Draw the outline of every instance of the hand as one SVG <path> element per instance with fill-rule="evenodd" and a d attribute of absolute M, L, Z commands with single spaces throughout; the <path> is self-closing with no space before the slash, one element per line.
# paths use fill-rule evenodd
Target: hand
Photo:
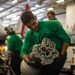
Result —
<path fill-rule="evenodd" d="M 66 56 L 61 54 L 59 54 L 59 57 L 55 58 L 54 62 L 55 61 L 60 61 L 64 59 L 65 60 L 66 60 Z"/>
<path fill-rule="evenodd" d="M 53 63 L 52 64 L 52 68 L 55 69 L 60 69 L 61 70 L 66 60 L 66 56 L 61 54 L 58 55 L 60 56 L 55 58 Z"/>
<path fill-rule="evenodd" d="M 41 63 L 41 59 L 37 57 L 35 60 L 36 61 L 28 61 L 27 64 L 30 65 L 35 68 L 40 68 L 42 66 Z"/>
<path fill-rule="evenodd" d="M 58 55 L 60 56 L 55 58 L 53 63 L 52 64 L 52 68 L 59 68 L 57 67 L 62 65 L 63 66 L 66 60 L 66 56 L 61 54 Z"/>
<path fill-rule="evenodd" d="M 41 63 L 41 59 L 37 57 L 36 56 L 35 62 L 36 64 L 40 64 Z"/>

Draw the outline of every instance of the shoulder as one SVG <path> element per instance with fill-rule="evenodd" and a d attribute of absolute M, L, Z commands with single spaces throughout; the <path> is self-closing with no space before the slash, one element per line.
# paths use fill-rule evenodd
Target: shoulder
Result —
<path fill-rule="evenodd" d="M 44 26 L 45 24 L 46 26 L 51 24 L 55 21 L 51 20 L 46 20 L 42 21 L 39 21 L 39 24 Z"/>
<path fill-rule="evenodd" d="M 44 26 L 55 27 L 57 26 L 57 28 L 60 24 L 56 21 L 52 20 L 48 20 L 44 21 L 38 22 Z"/>
<path fill-rule="evenodd" d="M 13 40 L 11 36 L 7 38 L 7 41 L 10 42 Z"/>
<path fill-rule="evenodd" d="M 12 40 L 12 41 L 16 39 L 18 36 L 17 34 L 12 34 L 8 40 Z"/>
<path fill-rule="evenodd" d="M 26 32 L 25 38 L 29 38 L 32 37 L 33 33 L 33 32 L 34 31 L 30 30 Z"/>
<path fill-rule="evenodd" d="M 32 30 L 28 30 L 26 34 L 27 35 L 31 35 L 33 31 Z"/>
<path fill-rule="evenodd" d="M 58 23 L 56 21 L 52 20 L 45 20 L 43 21 L 39 21 L 39 25 L 41 23 L 45 24 L 44 23 L 52 24 L 50 23 Z"/>

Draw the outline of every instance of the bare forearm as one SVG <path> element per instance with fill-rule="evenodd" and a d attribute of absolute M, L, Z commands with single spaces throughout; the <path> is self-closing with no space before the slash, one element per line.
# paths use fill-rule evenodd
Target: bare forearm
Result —
<path fill-rule="evenodd" d="M 27 56 L 26 54 L 22 56 L 22 59 L 26 62 L 30 61 L 29 60 L 28 55 Z"/>
<path fill-rule="evenodd" d="M 60 54 L 64 55 L 69 45 L 69 43 L 64 43 L 61 51 Z"/>

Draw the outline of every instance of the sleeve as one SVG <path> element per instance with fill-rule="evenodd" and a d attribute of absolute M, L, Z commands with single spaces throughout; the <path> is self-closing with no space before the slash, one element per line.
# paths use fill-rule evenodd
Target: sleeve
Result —
<path fill-rule="evenodd" d="M 8 51 L 10 51 L 14 50 L 14 43 L 12 39 L 10 37 L 8 40 L 7 38 L 8 46 Z"/>
<path fill-rule="evenodd" d="M 52 29 L 55 35 L 60 38 L 63 42 L 64 43 L 70 43 L 71 42 L 71 38 L 70 37 L 67 33 L 63 28 L 64 27 L 60 27 L 62 26 L 57 22 L 53 22 L 52 27 Z"/>
<path fill-rule="evenodd" d="M 29 54 L 31 51 L 34 44 L 32 40 L 31 35 L 30 33 L 27 33 L 25 37 L 23 45 L 21 50 L 20 57 L 21 57 L 25 54 Z"/>

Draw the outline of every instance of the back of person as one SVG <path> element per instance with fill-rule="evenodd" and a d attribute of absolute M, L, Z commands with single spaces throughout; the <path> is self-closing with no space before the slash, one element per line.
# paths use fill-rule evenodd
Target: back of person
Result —
<path fill-rule="evenodd" d="M 53 11 L 49 11 L 47 14 L 47 16 L 49 20 L 53 20 L 57 22 L 62 26 L 63 26 L 55 16 L 55 12 Z"/>
<path fill-rule="evenodd" d="M 18 34 L 12 34 L 8 40 L 9 44 L 8 42 L 9 46 L 9 50 L 12 49 L 12 51 L 20 51 L 21 49 L 21 47 L 23 43 L 21 37 L 20 38 Z M 10 46 L 12 45 L 13 47 Z M 11 42 L 12 40 L 12 43 Z"/>
<path fill-rule="evenodd" d="M 12 41 L 13 41 L 13 53 L 14 53 L 14 56 L 12 56 L 12 62 L 11 62 L 12 65 L 11 66 L 14 68 L 14 71 L 16 73 L 16 75 L 20 75 L 20 63 L 21 63 L 20 52 L 21 51 L 21 48 L 23 43 L 20 37 L 16 34 L 10 37 L 12 38 Z M 16 64 L 18 66 L 18 68 L 17 67 L 15 67 Z M 16 68 L 17 68 L 17 71 Z M 14 61 L 14 62 L 13 61 Z M 14 66 L 14 67 L 13 66 Z"/>
<path fill-rule="evenodd" d="M 11 54 L 10 58 L 11 56 L 11 67 L 14 72 L 16 75 L 20 75 L 21 74 L 20 69 L 20 65 L 21 61 L 20 54 L 21 48 L 23 44 L 22 39 L 18 34 L 16 34 L 14 30 L 9 27 L 7 27 L 6 30 L 7 34 L 11 37 L 7 38 L 7 42 L 9 54 L 10 52 Z M 12 71 L 11 74 L 12 75 L 13 75 Z M 10 31 L 10 29 L 11 29 L 11 30 Z"/>

